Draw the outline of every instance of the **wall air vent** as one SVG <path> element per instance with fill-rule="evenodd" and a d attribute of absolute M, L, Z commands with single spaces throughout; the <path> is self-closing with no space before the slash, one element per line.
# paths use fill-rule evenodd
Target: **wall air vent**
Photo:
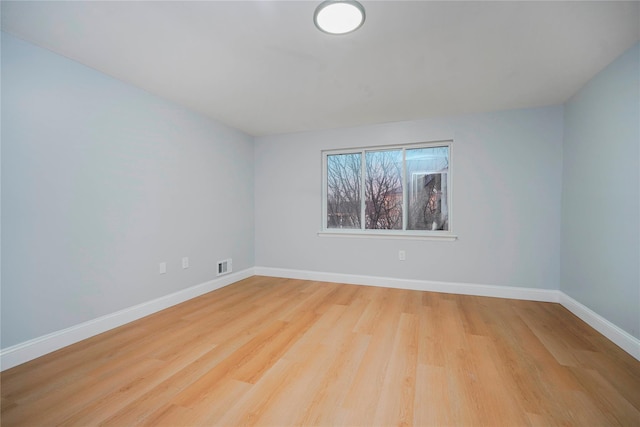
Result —
<path fill-rule="evenodd" d="M 217 272 L 217 276 L 224 275 L 232 272 L 232 260 L 230 257 L 229 259 L 223 260 L 218 262 Z"/>

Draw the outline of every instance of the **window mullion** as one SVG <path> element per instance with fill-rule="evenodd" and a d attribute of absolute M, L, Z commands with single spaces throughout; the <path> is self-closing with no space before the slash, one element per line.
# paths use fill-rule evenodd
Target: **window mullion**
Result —
<path fill-rule="evenodd" d="M 328 205 L 327 201 L 328 195 L 328 187 L 327 183 L 328 177 L 328 171 L 327 154 L 323 152 L 322 161 L 322 197 L 322 229 L 324 230 L 328 229 Z"/>
<path fill-rule="evenodd" d="M 360 198 L 361 196 L 361 230 L 365 230 L 365 209 L 366 205 L 365 194 L 366 196 L 365 186 L 366 180 L 365 182 L 366 167 L 365 152 L 363 149 L 361 152 L 361 184 L 360 189 L 361 193 Z"/>
<path fill-rule="evenodd" d="M 406 181 L 407 183 L 406 176 L 406 149 L 402 147 L 402 195 L 403 199 L 402 210 L 402 231 L 407 230 L 408 210 L 407 188 Z"/>

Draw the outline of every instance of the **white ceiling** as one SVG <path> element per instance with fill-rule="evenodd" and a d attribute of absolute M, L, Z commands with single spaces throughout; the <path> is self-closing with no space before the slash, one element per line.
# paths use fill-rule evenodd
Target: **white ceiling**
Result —
<path fill-rule="evenodd" d="M 313 12 L 319 1 L 260 1 L 62 2 L 2 1 L 2 26 L 3 30 L 253 135 L 263 135 L 416 119 L 434 116 L 561 104 L 600 70 L 640 39 L 640 2 L 501 2 L 361 1 L 367 13 L 365 25 L 353 34 L 334 36 L 322 33 L 313 26 Z"/>

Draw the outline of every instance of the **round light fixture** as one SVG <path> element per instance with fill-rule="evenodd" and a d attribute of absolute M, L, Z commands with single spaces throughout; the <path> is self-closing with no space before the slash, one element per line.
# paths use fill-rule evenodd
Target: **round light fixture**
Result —
<path fill-rule="evenodd" d="M 325 0 L 316 9 L 314 15 L 314 24 L 322 31 L 331 34 L 346 34 L 356 30 L 363 25 L 365 18 L 365 11 L 363 6 L 355 0 Z"/>

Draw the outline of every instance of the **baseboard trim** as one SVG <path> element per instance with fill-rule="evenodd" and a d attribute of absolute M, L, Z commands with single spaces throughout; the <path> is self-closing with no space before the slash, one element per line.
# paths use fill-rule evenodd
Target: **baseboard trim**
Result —
<path fill-rule="evenodd" d="M 475 284 L 390 278 L 265 267 L 253 267 L 234 273 L 107 315 L 0 350 L 0 372 L 70 345 L 207 293 L 255 275 L 330 282 L 457 294 L 527 300 L 559 303 L 636 359 L 640 361 L 640 340 L 634 337 L 561 291 L 555 290 Z"/>
<path fill-rule="evenodd" d="M 229 274 L 147 302 L 143 303 L 61 330 L 0 350 L 0 371 L 8 369 L 83 340 L 123 325 L 170 307 L 254 275 L 254 268 L 249 268 L 244 270 Z"/>
<path fill-rule="evenodd" d="M 582 304 L 560 291 L 542 289 L 488 285 L 480 284 L 411 280 L 370 276 L 331 273 L 266 267 L 255 267 L 253 272 L 257 275 L 350 284 L 375 286 L 415 290 L 514 299 L 559 303 L 579 318 L 636 359 L 640 361 L 640 340 L 634 337 Z"/>
<path fill-rule="evenodd" d="M 640 339 L 636 338 L 584 305 L 580 303 L 566 294 L 561 292 L 559 303 L 575 315 L 622 349 L 640 362 Z"/>
<path fill-rule="evenodd" d="M 492 297 L 549 302 L 559 302 L 560 292 L 556 290 L 476 284 L 406 279 L 332 273 L 264 267 L 254 267 L 255 275 L 317 281 L 384 287 L 446 293 Z"/>

